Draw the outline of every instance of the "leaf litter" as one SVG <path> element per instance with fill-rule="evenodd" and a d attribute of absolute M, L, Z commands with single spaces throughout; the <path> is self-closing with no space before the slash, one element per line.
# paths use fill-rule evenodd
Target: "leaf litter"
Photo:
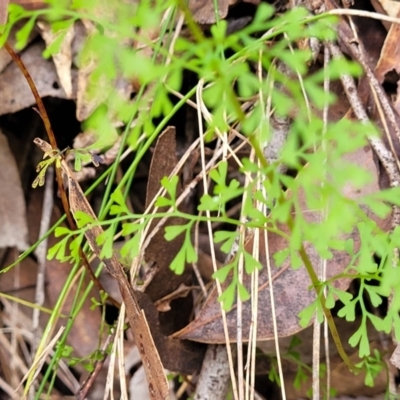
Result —
<path fill-rule="evenodd" d="M 174 301 L 178 300 L 189 305 L 185 311 L 185 317 L 179 316 L 179 312 L 171 313 L 169 319 L 176 319 L 175 323 L 166 322 L 164 317 L 165 305 L 159 319 L 155 310 L 148 315 L 155 315 L 154 324 L 168 333 L 152 333 L 161 354 L 168 347 L 167 342 L 179 347 L 177 339 L 166 338 L 171 334 L 176 338 L 182 338 L 209 343 L 224 343 L 225 339 L 221 316 L 221 311 L 214 287 L 210 293 L 203 306 L 192 322 L 188 324 L 193 302 L 198 298 L 187 295 L 181 299 L 175 299 L 168 305 L 174 310 Z M 310 280 L 304 269 L 292 269 L 287 261 L 281 266 L 272 265 L 274 292 L 278 293 L 275 304 L 277 313 L 279 337 L 284 337 L 301 331 L 305 327 L 299 325 L 299 312 L 315 300 L 315 294 L 310 288 Z M 84 94 L 86 85 L 78 85 L 78 95 L 73 94 L 72 86 L 76 86 L 74 73 L 68 70 L 71 64 L 71 53 L 66 52 L 66 65 L 57 64 L 57 69 L 51 60 L 44 61 L 41 56 L 45 46 L 41 43 L 35 43 L 25 49 L 22 56 L 27 68 L 31 72 L 42 96 L 49 96 L 60 99 L 75 98 Z M 142 298 L 142 308 L 147 301 L 149 308 L 154 308 L 154 301 L 173 294 L 182 282 L 193 285 L 191 272 L 178 277 L 167 268 L 183 243 L 180 237 L 171 243 L 164 240 L 162 228 L 146 249 L 145 262 L 156 264 L 156 272 L 146 291 L 148 296 L 139 294 Z M 147 208 L 148 204 L 160 188 L 160 180 L 171 172 L 178 162 L 176 154 L 175 129 L 170 127 L 160 135 L 153 152 L 151 166 L 143 166 L 147 177 L 147 189 L 141 191 L 146 193 L 146 199 L 141 199 L 143 209 Z M 35 102 L 14 64 L 9 64 L 0 76 L 0 89 L 3 101 L 0 114 L 10 114 L 31 106 Z M 3 230 L 5 236 L 1 243 L 2 247 L 16 247 L 23 252 L 28 246 L 26 241 L 27 231 L 23 197 L 15 167 L 4 184 L 12 183 L 10 189 L 2 190 L 0 202 L 6 200 L 7 195 L 15 201 L 5 208 L 12 211 L 9 215 L 22 220 L 12 224 L 20 238 L 16 242 L 10 233 Z M 264 267 L 259 274 L 258 340 L 272 339 L 274 334 L 271 328 L 271 302 L 268 289 L 269 283 Z M 70 336 L 71 346 L 87 354 L 91 351 L 81 343 L 82 338 L 88 338 L 89 348 L 93 345 L 92 339 L 97 330 L 92 328 L 100 325 L 99 316 L 87 308 L 81 312 L 82 322 L 76 321 L 76 326 L 82 329 L 80 334 Z M 358 163 L 364 165 L 373 178 L 371 185 L 365 188 L 366 194 L 373 193 L 386 185 L 384 176 L 379 174 L 370 146 L 349 156 Z M 390 48 L 394 43 L 396 25 L 392 25 L 386 39 L 376 71 L 380 84 L 386 79 L 389 71 L 397 71 L 398 67 L 390 57 L 393 53 Z M 63 272 L 67 267 L 52 259 L 48 264 L 48 280 L 47 295 L 52 305 L 57 301 L 57 294 L 56 283 L 67 279 Z M 205 1 L 197 8 L 191 7 L 196 21 L 202 24 L 215 23 L 215 14 L 210 2 Z M 340 274 L 349 263 L 349 257 L 335 252 L 328 264 L 328 278 Z M 203 350 L 200 346 L 198 352 L 187 353 L 186 358 L 197 356 L 198 360 L 190 368 L 171 361 L 172 369 L 189 374 L 199 369 Z M 272 254 L 287 247 L 288 243 L 279 235 L 268 233 L 269 252 Z M 235 341 L 237 320 L 235 307 L 226 315 L 230 340 Z M 248 337 L 252 321 L 245 318 L 250 315 L 250 302 L 244 302 L 243 335 Z M 78 106 L 78 120 L 84 120 L 95 106 L 87 106 L 87 104 Z M 234 2 L 220 1 L 219 18 L 225 18 Z M 321 261 L 318 253 L 310 246 L 306 246 L 306 252 L 315 265 Z M 375 218 L 378 225 L 383 231 L 390 231 L 390 221 Z M 336 280 L 337 289 L 346 290 L 350 283 L 348 278 Z M 346 196 L 352 199 L 362 195 L 358 189 L 346 188 Z M 246 251 L 252 253 L 254 232 L 249 234 L 245 244 Z M 169 218 L 165 224 L 180 225 L 182 220 Z M 265 250 L 261 247 L 260 258 L 261 264 L 266 265 Z M 0 168 L 14 164 L 7 151 L 9 161 L 1 162 Z M 244 286 L 250 290 L 250 276 L 244 275 Z M 350 236 L 356 247 L 359 238 L 353 231 Z M 166 351 L 165 359 L 170 360 L 176 353 Z M 22 268 L 19 273 L 24 274 L 27 268 Z M 87 74 L 81 80 L 89 79 Z M 260 232 L 262 239 L 266 233 Z M 393 106 L 397 110 L 397 101 Z M 8 148 L 2 145 L 0 150 Z M 286 231 L 283 225 L 280 230 Z M 362 389 L 357 388 L 359 395 Z M 90 111 L 82 111 L 85 107 Z"/>

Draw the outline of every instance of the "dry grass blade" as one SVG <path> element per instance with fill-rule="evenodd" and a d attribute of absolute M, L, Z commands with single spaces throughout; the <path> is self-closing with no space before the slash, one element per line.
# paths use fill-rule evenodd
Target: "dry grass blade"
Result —
<path fill-rule="evenodd" d="M 20 382 L 20 386 L 27 379 L 28 379 L 30 374 L 32 370 L 36 370 L 35 371 L 33 378 L 29 380 L 28 384 L 25 388 L 25 395 L 29 391 L 30 387 L 29 383 L 34 382 L 39 374 L 45 362 L 47 357 L 51 351 L 55 346 L 58 340 L 61 336 L 65 328 L 63 326 L 57 333 L 40 355 L 35 359 L 31 367 Z"/>

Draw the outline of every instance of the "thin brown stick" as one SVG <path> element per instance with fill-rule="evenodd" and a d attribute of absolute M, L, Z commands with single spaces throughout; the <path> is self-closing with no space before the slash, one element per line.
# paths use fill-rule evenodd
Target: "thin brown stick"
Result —
<path fill-rule="evenodd" d="M 29 86 L 37 104 L 40 116 L 44 124 L 51 146 L 56 151 L 58 148 L 57 144 L 46 109 L 34 82 L 30 74 L 19 55 L 15 53 L 11 46 L 6 42 L 4 46 L 13 60 L 18 66 L 23 74 Z M 55 168 L 56 174 L 56 178 L 63 207 L 65 213 L 70 227 L 73 231 L 77 229 L 75 222 L 71 214 L 67 197 L 63 182 L 61 170 L 60 168 Z M 79 250 L 80 257 L 91 279 L 98 290 L 106 292 L 90 267 L 88 260 L 81 247 Z M 109 297 L 110 302 L 115 306 L 119 308 L 120 304 L 110 296 Z"/>
<path fill-rule="evenodd" d="M 39 93 L 33 80 L 30 74 L 24 64 L 21 58 L 18 54 L 14 52 L 13 48 L 6 42 L 4 45 L 5 48 L 13 60 L 17 65 L 20 69 L 26 80 L 29 86 L 37 104 L 41 118 L 42 118 L 52 149 L 58 149 L 57 143 L 51 125 L 47 112 Z M 63 183 L 61 171 L 59 168 L 56 168 L 56 177 L 61 199 L 67 218 L 69 224 L 72 229 L 76 229 L 73 218 L 70 211 L 68 206 L 68 202 L 66 192 Z"/>

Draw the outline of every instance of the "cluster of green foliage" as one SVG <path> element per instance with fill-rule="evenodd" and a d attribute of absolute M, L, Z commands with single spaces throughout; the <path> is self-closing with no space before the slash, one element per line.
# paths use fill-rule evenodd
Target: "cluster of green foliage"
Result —
<path fill-rule="evenodd" d="M 375 128 L 344 120 L 326 124 L 309 110 L 309 102 L 318 110 L 334 102 L 334 96 L 322 90 L 324 79 L 337 80 L 343 72 L 358 77 L 362 72 L 358 66 L 345 59 L 331 61 L 327 68 L 309 74 L 310 51 L 296 48 L 296 41 L 313 37 L 322 41 L 335 39 L 335 18 L 326 15 L 312 16 L 304 8 L 297 8 L 275 17 L 272 5 L 260 4 L 250 25 L 228 36 L 226 21 L 216 21 L 207 37 L 190 18 L 186 21 L 191 34 L 191 39 L 180 37 L 173 43 L 175 21 L 179 13 L 179 5 L 176 1 L 104 2 L 77 1 L 49 1 L 49 8 L 29 12 L 14 4 L 9 5 L 9 19 L 1 40 L 5 41 L 14 23 L 25 21 L 17 35 L 17 47 L 24 48 L 37 18 L 45 18 L 59 36 L 45 51 L 43 56 L 48 57 L 58 52 L 67 29 L 81 19 L 93 22 L 93 30 L 79 56 L 78 68 L 94 60 L 95 68 L 91 76 L 88 96 L 102 100 L 100 105 L 84 124 L 84 128 L 99 133 L 95 148 L 120 134 L 123 138 L 119 157 L 126 145 L 135 150 L 135 158 L 115 190 L 111 189 L 119 159 L 96 182 L 109 178 L 99 218 L 106 231 L 98 239 L 105 258 L 111 255 L 116 227 L 122 223 L 122 234 L 127 240 L 120 254 L 131 259 L 138 255 L 143 232 L 153 219 L 168 216 L 182 217 L 186 222 L 182 225 L 167 227 L 164 238 L 171 240 L 183 233 L 185 242 L 170 267 L 178 274 L 182 273 L 187 263 L 195 262 L 198 258 L 190 235 L 196 222 L 210 220 L 203 213 L 210 212 L 212 221 L 272 231 L 288 238 L 288 248 L 274 256 L 279 265 L 289 257 L 294 269 L 304 264 L 298 253 L 304 241 L 311 243 L 323 259 L 330 259 L 336 249 L 351 255 L 351 263 L 343 268 L 343 275 L 360 279 L 360 291 L 357 296 L 336 289 L 332 280 L 320 283 L 327 289 L 326 307 L 333 308 L 337 298 L 344 304 L 338 315 L 352 322 L 355 318 L 355 306 L 360 306 L 362 313 L 361 325 L 349 341 L 352 346 L 357 346 L 366 366 L 370 352 L 367 328 L 367 319 L 380 331 L 389 332 L 394 326 L 396 337 L 400 339 L 399 296 L 395 294 L 386 318 L 380 318 L 368 311 L 364 302 L 366 293 L 375 307 L 399 287 L 399 272 L 393 265 L 393 255 L 400 242 L 400 231 L 396 228 L 392 233 L 382 232 L 360 207 L 366 205 L 380 218 L 390 213 L 392 204 L 400 205 L 399 190 L 392 189 L 350 200 L 341 193 L 347 184 L 362 188 L 370 178 L 368 172 L 358 165 L 342 161 L 344 156 L 367 144 L 368 137 L 376 134 Z M 234 124 L 240 124 L 240 132 L 248 137 L 260 162 L 244 161 L 240 172 L 252 174 L 255 178 L 247 188 L 228 178 L 227 160 L 223 159 L 208 173 L 213 183 L 213 193 L 204 195 L 198 206 L 199 216 L 181 212 L 176 205 L 178 177 L 163 178 L 164 194 L 154 203 L 158 207 L 170 207 L 170 211 L 147 215 L 133 214 L 126 205 L 126 198 L 141 159 L 174 114 L 196 93 L 197 85 L 172 103 L 176 91 L 181 91 L 183 71 L 192 71 L 203 83 L 202 98 L 211 115 L 204 140 L 211 140 Z M 76 232 L 60 226 L 54 232 L 61 239 L 49 252 L 49 257 L 74 263 L 73 274 L 80 262 L 78 248 L 84 243 L 84 231 L 94 222 L 86 214 L 78 214 L 79 228 Z M 266 98 L 271 98 L 272 109 L 281 116 L 295 115 L 287 141 L 277 162 L 269 164 L 262 151 L 272 134 L 264 111 Z M 250 297 L 247 290 L 237 279 L 237 257 L 216 272 L 214 278 L 224 283 L 229 274 L 233 279 L 220 298 L 224 308 L 229 311 L 238 295 L 244 301 Z M 240 198 L 244 195 L 267 206 L 269 214 L 265 215 L 256 208 L 253 201 L 245 201 L 241 221 L 227 217 L 226 204 L 233 199 Z M 137 79 L 142 87 L 133 102 L 123 98 L 115 88 L 117 78 Z M 214 241 L 228 254 L 238 237 L 238 230 L 215 231 Z M 246 274 L 262 267 L 239 241 L 238 253 L 244 256 Z M 305 326 L 316 312 L 321 321 L 323 313 L 319 297 L 302 314 L 302 322 Z M 320 211 L 325 217 L 318 223 L 309 223 L 304 214 L 301 197 L 305 197 L 306 209 Z M 284 62 L 298 78 L 293 79 L 276 69 L 276 59 Z M 132 47 L 132 41 L 138 41 L 152 48 L 151 58 Z M 351 239 L 344 239 L 356 229 L 361 238 L 361 247 L 355 250 Z M 280 173 L 276 166 L 284 164 L 295 172 L 295 177 Z M 153 29 L 159 29 L 159 40 L 152 41 L 144 34 Z M 246 100 L 254 103 L 253 109 L 246 115 L 241 106 Z M 278 228 L 291 221 L 290 236 Z M 120 120 L 126 128 L 118 132 L 113 123 Z M 254 71 L 257 64 L 266 76 L 261 79 Z M 61 356 L 60 351 L 49 369 L 49 375 Z M 271 84 L 271 80 L 280 84 L 281 90 Z M 373 260 L 373 253 L 381 260 L 378 264 Z M 77 299 L 76 312 L 83 303 Z M 256 190 L 259 182 L 264 190 Z M 372 385 L 371 372 L 367 383 Z"/>

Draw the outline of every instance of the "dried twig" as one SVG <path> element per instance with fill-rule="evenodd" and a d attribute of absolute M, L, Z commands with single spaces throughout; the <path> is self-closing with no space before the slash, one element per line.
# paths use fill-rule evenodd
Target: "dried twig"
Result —
<path fill-rule="evenodd" d="M 86 399 L 87 395 L 92 387 L 108 356 L 107 349 L 110 343 L 114 340 L 115 334 L 115 329 L 107 338 L 105 344 L 104 342 L 103 348 L 101 352 L 102 357 L 99 361 L 97 359 L 93 370 L 90 374 L 88 378 L 82 383 L 81 387 L 76 395 L 76 400 L 82 400 Z"/>
<path fill-rule="evenodd" d="M 147 322 L 145 314 L 139 305 L 135 294 L 124 272 L 123 268 L 114 254 L 109 258 L 103 258 L 102 260 L 110 274 L 117 280 L 123 300 L 125 304 L 130 326 L 134 335 L 135 341 L 140 353 L 147 377 L 151 399 L 158 400 L 164 400 L 167 396 L 169 392 L 168 383 L 164 373 L 162 364 Z M 68 179 L 69 193 L 69 205 L 74 218 L 77 212 L 83 212 L 88 215 L 96 222 L 97 219 L 79 184 L 75 179 L 72 172 L 64 159 L 59 155 L 59 160 L 62 169 Z M 100 258 L 101 251 L 101 247 L 97 244 L 96 239 L 104 230 L 98 225 L 94 225 L 85 229 L 85 236 L 93 252 Z M 46 142 L 38 138 L 34 139 L 34 143 L 46 153 L 52 150 L 51 146 Z"/>

